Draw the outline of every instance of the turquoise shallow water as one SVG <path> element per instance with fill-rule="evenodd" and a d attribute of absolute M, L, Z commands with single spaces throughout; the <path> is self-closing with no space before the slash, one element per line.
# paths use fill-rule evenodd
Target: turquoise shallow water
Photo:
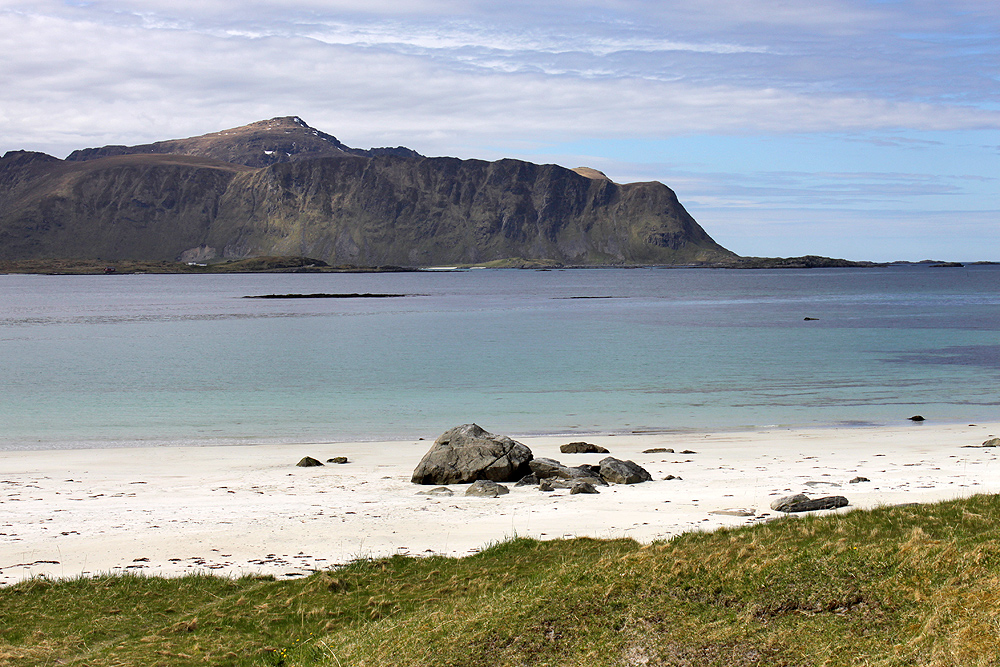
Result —
<path fill-rule="evenodd" d="M 453 425 L 474 421 L 493 431 L 511 434 L 734 428 L 774 425 L 878 424 L 899 422 L 916 413 L 937 421 L 987 421 L 1000 417 L 1000 267 L 920 268 L 759 271 L 632 269 L 434 272 L 391 274 L 271 274 L 192 276 L 0 276 L 0 449 L 140 445 L 432 438 Z M 410 294 L 400 299 L 261 300 L 240 298 L 255 293 L 369 292 Z"/>

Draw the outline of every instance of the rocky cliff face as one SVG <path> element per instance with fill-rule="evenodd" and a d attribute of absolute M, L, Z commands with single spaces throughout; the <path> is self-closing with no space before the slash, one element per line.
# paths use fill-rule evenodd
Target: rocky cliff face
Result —
<path fill-rule="evenodd" d="M 566 264 L 671 264 L 727 260 L 735 256 L 714 242 L 683 208 L 672 191 L 659 182 L 616 185 L 598 172 L 508 160 L 494 162 L 422 157 L 407 149 L 353 150 L 295 119 L 275 119 L 212 135 L 139 147 L 108 147 L 79 152 L 64 161 L 39 153 L 9 152 L 0 161 L 0 259 L 79 258 L 168 260 L 252 257 L 259 255 L 303 255 L 338 264 L 423 266 L 441 264 L 475 263 L 514 258 L 554 260 Z M 290 136 L 290 144 L 266 143 L 264 137 Z M 262 165 L 280 152 L 285 155 Z"/>

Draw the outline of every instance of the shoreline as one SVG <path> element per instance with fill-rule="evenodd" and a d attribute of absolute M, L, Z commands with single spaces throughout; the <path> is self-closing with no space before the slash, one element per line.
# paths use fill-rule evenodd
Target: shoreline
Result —
<path fill-rule="evenodd" d="M 65 578 L 121 571 L 170 577 L 199 571 L 229 576 L 252 575 L 300 576 L 362 558 L 399 554 L 463 556 L 513 536 L 551 539 L 575 537 L 632 538 L 646 544 L 685 532 L 768 521 L 781 514 L 768 509 L 773 498 L 794 493 L 847 496 L 851 505 L 836 512 L 913 502 L 922 503 L 1000 491 L 998 448 L 968 448 L 1000 434 L 1000 421 L 974 425 L 925 423 L 871 426 L 763 427 L 739 430 L 512 436 L 530 447 L 536 457 L 552 457 L 568 465 L 595 463 L 608 454 L 560 454 L 558 445 L 582 438 L 611 450 L 610 456 L 636 461 L 652 474 L 653 482 L 600 488 L 600 495 L 569 495 L 568 490 L 545 494 L 534 487 L 510 487 L 512 493 L 495 499 L 464 497 L 465 485 L 452 485 L 453 497 L 418 495 L 429 487 L 411 484 L 410 474 L 433 440 L 247 445 L 205 445 L 25 450 L 0 451 L 0 587 L 38 576 Z M 294 466 L 305 455 L 322 460 L 347 455 L 349 464 L 310 468 Z M 673 448 L 677 453 L 643 454 L 644 448 Z M 754 511 L 745 516 L 712 513 L 731 510 Z M 871 482 L 848 483 L 859 475 Z"/>
<path fill-rule="evenodd" d="M 135 450 L 168 448 L 285 447 L 312 446 L 363 445 L 371 443 L 410 442 L 414 439 L 386 433 L 383 437 L 364 438 L 345 436 L 341 438 L 287 439 L 243 436 L 224 438 L 81 440 L 37 440 L 28 447 L 15 447 L 13 443 L 24 443 L 24 439 L 0 440 L 0 457 L 7 453 L 20 452 L 94 451 L 109 450 Z M 990 421 L 971 423 L 966 419 L 935 419 L 931 422 L 912 422 L 908 419 L 870 421 L 866 420 L 842 420 L 826 422 L 756 424 L 741 424 L 716 427 L 710 430 L 692 427 L 651 427 L 636 429 L 596 429 L 508 432 L 502 433 L 516 440 L 562 439 L 566 440 L 609 437 L 692 436 L 707 433 L 717 434 L 791 430 L 810 431 L 897 428 L 949 427 L 989 425 Z M 416 438 L 421 441 L 431 443 L 437 436 L 429 433 Z"/>

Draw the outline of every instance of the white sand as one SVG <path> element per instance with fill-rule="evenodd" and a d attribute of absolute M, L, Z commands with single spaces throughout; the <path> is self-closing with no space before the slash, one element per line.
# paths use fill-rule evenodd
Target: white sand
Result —
<path fill-rule="evenodd" d="M 464 497 L 465 485 L 453 485 L 453 498 L 416 495 L 427 488 L 409 483 L 411 473 L 431 442 L 0 452 L 0 586 L 38 575 L 60 577 L 127 571 L 171 576 L 198 570 L 230 575 L 253 573 L 295 576 L 368 556 L 439 554 L 461 556 L 514 535 L 548 539 L 565 537 L 632 538 L 647 543 L 684 532 L 772 519 L 771 499 L 800 491 L 812 496 L 845 495 L 851 504 L 840 512 L 889 504 L 926 502 L 1000 490 L 997 448 L 964 448 L 1000 434 L 1000 424 L 940 425 L 907 423 L 896 427 L 602 436 L 584 438 L 648 469 L 655 481 L 636 485 L 601 487 L 599 495 L 569 495 L 568 490 L 545 494 L 534 487 L 511 487 L 511 494 L 495 499 Z M 539 457 L 553 457 L 567 464 L 596 463 L 603 455 L 560 454 L 557 447 L 571 438 L 520 438 Z M 300 469 L 294 464 L 306 454 L 322 460 L 342 454 L 350 458 L 349 464 Z M 726 509 L 754 510 L 752 517 L 711 514 Z M 675 454 L 642 454 L 642 450 L 655 447 L 674 448 Z M 848 484 L 855 476 L 869 477 L 872 482 Z"/>

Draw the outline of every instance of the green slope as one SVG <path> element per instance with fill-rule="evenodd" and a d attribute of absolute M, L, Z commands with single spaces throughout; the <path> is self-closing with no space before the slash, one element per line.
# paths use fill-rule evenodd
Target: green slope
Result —
<path fill-rule="evenodd" d="M 691 533 L 663 544 L 642 546 L 629 540 L 510 541 L 464 559 L 398 557 L 362 562 L 300 580 L 282 581 L 196 577 L 173 579 L 110 577 L 55 583 L 37 579 L 0 590 L 0 661 L 7 665 L 324 665 L 432 665 L 465 666 L 528 665 L 595 666 L 608 665 L 983 666 L 1000 664 L 1000 500 L 997 496 L 980 496 L 933 505 L 889 508 L 822 517 L 794 517 L 767 524 L 705 534 Z"/>

